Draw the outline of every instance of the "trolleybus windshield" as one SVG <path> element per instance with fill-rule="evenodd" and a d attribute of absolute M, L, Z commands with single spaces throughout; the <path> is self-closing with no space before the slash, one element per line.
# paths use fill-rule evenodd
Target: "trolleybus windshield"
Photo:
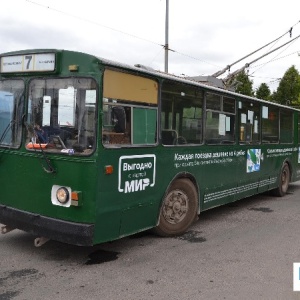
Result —
<path fill-rule="evenodd" d="M 38 150 L 42 147 L 44 151 L 87 155 L 92 152 L 95 144 L 95 132 L 96 84 L 94 80 L 87 78 L 61 78 L 57 79 L 35 79 L 30 82 L 29 87 L 28 112 L 27 119 L 28 128 L 27 133 L 26 148 L 29 150 Z"/>

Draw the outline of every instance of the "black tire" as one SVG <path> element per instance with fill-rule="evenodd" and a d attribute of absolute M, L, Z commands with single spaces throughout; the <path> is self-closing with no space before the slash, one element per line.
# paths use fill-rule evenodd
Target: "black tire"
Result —
<path fill-rule="evenodd" d="M 183 234 L 196 218 L 197 214 L 198 200 L 197 193 L 196 189 L 194 185 L 190 180 L 186 179 L 179 179 L 174 181 L 167 192 L 161 207 L 158 226 L 154 229 L 155 233 L 161 236 L 175 236 Z"/>
<path fill-rule="evenodd" d="M 285 163 L 282 168 L 280 174 L 279 180 L 279 184 L 277 188 L 271 191 L 274 196 L 283 197 L 287 192 L 290 181 L 290 172 L 289 165 L 286 163 Z"/>

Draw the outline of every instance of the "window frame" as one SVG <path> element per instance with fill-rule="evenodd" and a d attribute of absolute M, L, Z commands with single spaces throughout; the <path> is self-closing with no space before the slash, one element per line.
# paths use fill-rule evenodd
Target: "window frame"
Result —
<path fill-rule="evenodd" d="M 41 151 L 40 148 L 48 154 L 62 155 L 70 154 L 78 156 L 90 156 L 96 151 L 97 145 L 98 110 L 99 102 L 99 86 L 97 81 L 94 77 L 88 76 L 65 76 L 61 77 L 33 77 L 28 81 L 27 102 L 26 112 L 27 118 L 27 128 L 25 145 L 27 151 Z M 36 142 L 39 137 L 39 133 L 32 122 L 36 122 L 37 120 L 33 119 L 33 114 L 31 94 L 31 85 L 36 81 L 53 81 L 52 85 L 57 85 L 57 88 L 51 88 L 51 85 L 46 86 L 45 91 L 52 90 L 53 95 L 49 95 L 45 94 L 42 96 L 43 102 L 45 97 L 49 97 L 51 108 L 50 107 L 51 123 L 47 127 L 46 131 L 56 122 L 58 122 L 53 115 L 58 117 L 59 107 L 60 106 L 59 99 L 60 91 L 64 91 L 66 88 L 60 88 L 59 85 L 63 80 L 72 82 L 77 82 L 74 85 L 74 100 L 75 101 L 74 107 L 78 106 L 78 110 L 79 114 L 76 119 L 76 115 L 75 108 L 73 112 L 75 120 L 73 126 L 57 124 L 64 131 L 64 138 L 59 138 L 60 134 L 49 132 L 49 136 L 53 137 L 53 147 L 44 146 L 49 142 Z M 80 93 L 84 90 L 86 92 L 95 90 L 95 98 L 92 122 L 92 135 L 84 134 L 83 133 L 82 138 L 86 143 L 85 147 L 81 146 L 82 141 L 69 146 L 64 140 L 65 134 L 67 135 L 67 128 L 73 129 L 73 132 L 78 131 L 77 137 L 73 136 L 79 141 L 80 137 L 80 132 L 86 132 L 90 130 L 88 129 L 83 130 L 78 128 L 80 123 L 78 119 L 81 117 L 82 121 L 85 114 L 89 114 L 89 109 L 91 106 L 91 102 L 87 102 L 87 93 L 84 97 L 84 104 L 82 101 L 83 97 Z M 80 85 L 79 80 L 87 80 L 86 84 L 93 89 L 88 88 L 84 89 L 84 85 Z M 85 121 L 85 126 L 89 126 L 91 120 L 87 118 Z M 37 139 L 33 139 L 29 136 L 34 134 Z M 52 102 L 56 101 L 58 101 L 56 106 Z M 57 113 L 52 110 L 57 108 Z M 57 84 L 53 83 L 57 80 Z M 80 126 L 84 126 L 82 122 Z M 91 147 L 86 145 L 92 145 Z M 53 96 L 54 94 L 57 98 Z M 89 141 L 90 138 L 92 142 Z"/>
<path fill-rule="evenodd" d="M 213 91 L 206 91 L 204 96 L 205 102 L 205 120 L 204 141 L 206 145 L 219 145 L 221 144 L 236 145 L 236 123 L 237 111 L 236 107 L 237 99 L 230 95 L 225 94 L 221 94 Z M 208 136 L 208 113 L 214 114 L 218 114 L 218 136 L 216 137 L 212 135 Z M 209 104 L 208 99 L 211 95 L 219 97 L 220 105 L 220 110 L 210 108 Z M 233 104 L 234 112 L 224 111 L 224 98 L 233 100 Z M 222 119 L 225 120 L 225 134 L 220 134 L 221 124 L 220 122 Z M 231 139 L 221 138 L 223 137 L 232 135 Z M 229 124 L 228 123 L 228 117 L 233 117 L 233 120 L 229 119 Z M 229 125 L 231 130 L 226 130 L 228 126 Z M 216 131 L 212 127 L 211 132 Z M 227 135 L 226 132 L 231 132 Z M 220 115 L 222 117 L 220 120 Z M 213 119 L 212 117 L 209 119 Z M 233 128 L 231 128 L 232 124 Z"/>
<path fill-rule="evenodd" d="M 1 82 L 17 81 L 23 84 L 22 88 L 20 88 L 20 92 L 19 97 L 17 103 L 15 97 L 13 93 L 14 98 L 13 105 L 13 111 L 11 111 L 12 118 L 10 119 L 8 124 L 4 124 L 5 128 L 3 132 L 0 137 L 2 141 L 0 143 L 0 148 L 7 148 L 18 149 L 21 147 L 22 143 L 23 130 L 23 126 L 22 121 L 25 108 L 26 110 L 25 100 L 26 82 L 21 78 L 6 78 L 8 79 L 1 78 Z M 12 131 L 11 133 L 13 137 L 16 141 L 12 144 L 11 142 L 7 144 L 1 143 L 6 139 L 7 135 L 10 130 Z M 16 125 L 17 129 L 12 128 Z M 11 95 L 11 92 L 7 92 L 5 93 L 10 93 Z M 13 131 L 17 131 L 14 133 L 13 135 Z M 18 108 L 17 110 L 14 108 Z M 10 113 L 10 111 L 7 112 Z M 3 103 L 4 105 L 4 100 Z"/>
<path fill-rule="evenodd" d="M 261 143 L 264 144 L 280 144 L 280 108 L 277 106 L 263 103 L 261 106 Z M 277 111 L 277 116 L 275 116 L 277 123 L 275 123 L 273 119 L 272 121 L 273 115 L 273 114 L 276 109 Z M 270 125 L 268 129 L 272 129 L 271 130 L 271 134 L 267 134 L 266 128 L 268 127 L 268 122 Z M 264 117 L 267 113 L 268 117 L 268 118 Z M 274 128 L 276 131 L 278 132 L 274 132 Z M 275 128 L 274 124 L 277 125 Z M 275 133 L 275 135 L 273 134 L 272 133 Z"/>
<path fill-rule="evenodd" d="M 248 144 L 255 145 L 260 145 L 261 143 L 262 128 L 261 119 L 261 103 L 257 101 L 254 101 L 246 99 L 241 98 L 237 100 L 238 104 L 238 132 L 239 130 L 238 140 L 240 145 Z M 249 118 L 249 114 L 250 110 L 252 117 L 252 124 Z M 242 113 L 245 117 L 244 116 L 246 122 L 242 122 Z M 258 135 L 258 138 L 256 139 L 253 138 L 254 133 Z M 251 111 L 250 109 L 252 105 L 253 109 Z M 255 113 L 257 118 L 255 121 Z M 256 131 L 255 133 L 255 127 L 257 126 Z M 256 121 L 259 123 L 255 124 L 255 122 Z M 244 104 L 247 107 L 243 107 Z M 250 133 L 251 137 L 248 137 Z M 241 107 L 239 106 L 241 102 Z"/>
<path fill-rule="evenodd" d="M 103 76 L 102 115 L 102 123 L 101 127 L 102 145 L 106 148 L 141 147 L 153 147 L 157 145 L 158 135 L 157 131 L 158 127 L 158 122 L 159 84 L 157 79 L 138 74 L 125 70 L 113 68 L 105 68 Z M 135 130 L 135 122 L 138 112 L 138 108 L 140 113 L 144 110 L 148 121 L 148 112 L 152 115 L 152 119 L 155 116 L 155 122 L 147 123 L 147 121 L 144 124 L 146 128 L 152 127 L 152 133 L 145 136 L 146 140 L 150 135 L 154 136 L 154 143 L 134 143 L 134 141 L 138 136 L 134 134 Z M 112 122 L 112 117 L 110 116 L 109 107 L 119 107 L 123 107 L 125 111 L 125 128 L 124 132 L 116 132 L 114 129 L 112 124 L 105 124 L 105 122 Z M 151 94 L 147 94 L 147 89 L 151 89 Z M 106 130 L 105 129 L 106 126 L 112 127 Z M 155 126 L 154 135 L 153 134 L 153 129 Z M 121 94 L 123 90 L 125 94 Z M 155 110 L 155 114 L 151 112 Z"/>
<path fill-rule="evenodd" d="M 161 89 L 160 133 L 161 137 L 161 144 L 166 147 L 175 146 L 196 146 L 203 145 L 204 103 L 204 89 L 200 87 L 190 84 L 174 81 L 167 79 L 162 82 Z M 188 118 L 184 117 L 184 112 L 186 108 L 190 109 L 195 108 L 194 115 L 195 117 L 197 109 L 201 111 L 201 118 Z M 190 126 L 193 130 L 194 135 L 188 136 L 183 134 L 184 132 L 188 133 L 187 127 L 183 125 L 183 123 L 190 124 Z M 188 106 L 183 106 L 182 103 L 186 102 L 190 101 Z M 164 110 L 168 105 L 171 109 Z"/>

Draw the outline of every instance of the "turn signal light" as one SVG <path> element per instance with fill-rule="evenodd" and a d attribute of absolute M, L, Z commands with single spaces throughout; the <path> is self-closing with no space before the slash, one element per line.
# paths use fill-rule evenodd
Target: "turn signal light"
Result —
<path fill-rule="evenodd" d="M 105 167 L 105 174 L 112 174 L 113 172 L 113 166 L 112 165 L 108 165 L 106 166 Z"/>

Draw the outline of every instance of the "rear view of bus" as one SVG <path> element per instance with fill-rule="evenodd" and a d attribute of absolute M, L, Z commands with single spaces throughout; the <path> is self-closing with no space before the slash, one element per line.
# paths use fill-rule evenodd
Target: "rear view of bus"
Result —
<path fill-rule="evenodd" d="M 97 63 L 93 57 L 83 55 L 79 53 L 49 50 L 38 50 L 33 52 L 20 51 L 1 55 L 0 96 L 0 223 L 5 224 L 2 228 L 2 234 L 18 228 L 34 234 L 38 236 L 78 245 L 92 245 L 94 233 L 96 178 L 95 164 L 96 160 L 96 143 L 95 136 L 97 120 L 96 110 L 97 100 L 97 80 L 95 76 Z M 87 60 L 80 67 L 73 62 L 84 62 L 83 59 Z M 80 75 L 80 70 L 89 76 Z"/>

